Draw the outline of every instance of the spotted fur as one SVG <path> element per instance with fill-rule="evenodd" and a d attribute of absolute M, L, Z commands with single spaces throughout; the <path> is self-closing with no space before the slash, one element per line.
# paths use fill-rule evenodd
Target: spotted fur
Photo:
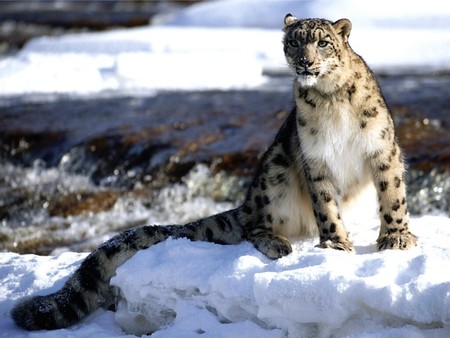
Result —
<path fill-rule="evenodd" d="M 12 317 L 18 325 L 28 330 L 53 329 L 70 326 L 100 307 L 108 307 L 115 302 L 114 291 L 108 282 L 118 268 L 138 250 L 147 248 L 170 237 L 206 241 L 222 244 L 234 244 L 246 240 L 252 242 L 258 250 L 273 259 L 287 255 L 293 251 L 287 237 L 317 235 L 321 238 L 318 247 L 354 251 L 342 221 L 341 213 L 349 199 L 353 198 L 368 185 L 374 185 L 378 193 L 380 229 L 377 245 L 378 249 L 407 249 L 416 245 L 416 237 L 409 232 L 405 188 L 403 158 L 395 137 L 393 121 L 375 78 L 361 57 L 352 50 L 348 42 L 351 26 L 350 21 L 343 19 L 336 22 L 320 19 L 299 20 L 288 13 L 285 19 L 283 44 L 287 62 L 294 73 L 294 88 L 295 106 L 263 157 L 243 204 L 238 208 L 182 226 L 146 226 L 126 231 L 106 242 L 89 255 L 60 291 L 46 296 L 39 296 L 19 302 L 12 311 Z"/>

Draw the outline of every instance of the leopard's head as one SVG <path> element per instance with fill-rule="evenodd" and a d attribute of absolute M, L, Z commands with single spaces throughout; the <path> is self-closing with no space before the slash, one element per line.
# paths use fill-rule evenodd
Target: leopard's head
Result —
<path fill-rule="evenodd" d="M 348 19 L 343 19 L 333 22 L 323 19 L 298 19 L 290 14 L 287 14 L 284 20 L 284 35 L 283 42 L 286 59 L 289 65 L 295 73 L 296 79 L 300 86 L 304 88 L 309 88 L 313 87 L 323 92 L 331 92 L 339 88 L 346 80 L 349 66 L 345 64 L 349 61 L 349 55 L 350 47 L 348 43 L 348 39 L 351 29 L 351 23 Z"/>

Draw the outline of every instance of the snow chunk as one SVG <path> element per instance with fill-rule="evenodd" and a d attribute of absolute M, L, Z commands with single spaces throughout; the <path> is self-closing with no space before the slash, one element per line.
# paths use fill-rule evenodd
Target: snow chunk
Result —
<path fill-rule="evenodd" d="M 215 337 L 228 325 L 251 325 L 259 331 L 271 332 L 275 335 L 282 332 L 292 336 L 343 336 L 365 332 L 390 331 L 399 328 L 409 326 L 404 332 L 415 330 L 423 332 L 430 328 L 441 329 L 450 322 L 450 276 L 442 272 L 450 270 L 450 254 L 444 245 L 437 245 L 432 241 L 433 233 L 447 222 L 437 216 L 423 219 L 412 219 L 412 229 L 420 235 L 419 247 L 409 251 L 393 251 L 375 252 L 367 253 L 367 248 L 357 248 L 357 255 L 352 255 L 342 252 L 314 248 L 314 241 L 296 242 L 292 254 L 279 260 L 271 261 L 258 252 L 248 243 L 230 246 L 223 246 L 201 242 L 191 242 L 185 239 L 166 241 L 137 254 L 120 268 L 111 283 L 119 287 L 124 298 L 116 317 L 118 321 L 125 324 L 128 333 L 149 333 L 148 328 L 158 331 L 158 336 L 167 337 L 178 329 L 191 337 L 196 332 L 202 332 Z M 357 240 L 361 236 L 377 239 L 377 228 L 364 232 L 354 232 Z M 192 321 L 196 314 L 205 320 Z M 450 233 L 444 230 L 446 239 L 450 240 Z"/>

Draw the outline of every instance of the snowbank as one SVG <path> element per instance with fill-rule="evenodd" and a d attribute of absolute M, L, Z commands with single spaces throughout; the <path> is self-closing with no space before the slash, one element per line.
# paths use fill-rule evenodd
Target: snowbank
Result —
<path fill-rule="evenodd" d="M 412 229 L 422 238 L 418 249 L 405 252 L 395 251 L 376 252 L 372 242 L 378 234 L 373 222 L 370 230 L 352 228 L 357 251 L 355 255 L 329 250 L 324 251 L 314 247 L 314 241 L 296 242 L 294 254 L 276 261 L 269 260 L 247 243 L 231 247 L 222 246 L 206 243 L 192 243 L 187 240 L 167 241 L 149 250 L 141 252 L 120 268 L 112 283 L 119 286 L 126 299 L 115 318 L 130 331 L 141 333 L 142 328 L 163 328 L 154 337 L 195 336 L 200 331 L 211 337 L 236 337 L 230 332 L 240 332 L 240 337 L 308 337 L 379 336 L 412 337 L 437 333 L 442 336 L 450 334 L 450 254 L 447 249 L 450 236 L 449 219 L 426 217 L 413 220 Z M 135 271 L 140 271 L 138 281 Z"/>
<path fill-rule="evenodd" d="M 418 248 L 408 251 L 392 251 L 376 252 L 374 242 L 378 232 L 375 219 L 369 220 L 367 229 L 351 223 L 349 228 L 356 245 L 356 255 L 314 248 L 315 240 L 296 241 L 293 254 L 272 262 L 247 243 L 231 246 L 224 246 L 201 242 L 191 242 L 184 239 L 167 241 L 140 252 L 118 269 L 111 282 L 119 287 L 124 298 L 120 303 L 117 313 L 101 310 L 79 324 L 68 329 L 35 333 L 40 337 L 59 337 L 63 336 L 82 337 L 108 337 L 125 335 L 122 328 L 129 334 L 141 334 L 158 329 L 151 337 L 330 337 L 449 337 L 450 333 L 450 255 L 448 248 L 450 237 L 450 218 L 428 216 L 411 220 L 411 228 L 420 238 Z M 29 334 L 15 327 L 7 314 L 18 298 L 31 294 L 45 294 L 60 288 L 66 277 L 79 265 L 85 254 L 66 253 L 55 257 L 43 257 L 2 253 L 0 257 L 0 274 L 2 281 L 0 288 L 0 331 L 6 336 L 25 337 Z"/>
<path fill-rule="evenodd" d="M 356 25 L 360 27 L 389 28 L 398 28 L 403 27 L 416 29 L 433 28 L 449 28 L 450 5 L 444 0 L 428 0 L 426 6 L 421 6 L 422 2 L 418 0 L 379 0 L 375 2 L 371 2 L 352 0 L 341 0 L 337 1 L 327 0 L 272 0 L 264 1 L 264 6 L 260 0 L 224 0 L 203 2 L 183 10 L 178 13 L 169 13 L 154 20 L 166 25 L 183 26 L 224 27 L 259 27 L 275 29 L 280 29 L 280 23 L 287 13 L 291 13 L 299 17 L 308 18 L 326 18 L 330 20 L 337 20 L 341 18 L 349 18 Z"/>
<path fill-rule="evenodd" d="M 102 91 L 149 92 L 162 89 L 218 89 L 254 87 L 263 83 L 261 60 L 274 53 L 274 46 L 280 48 L 280 37 L 278 32 L 257 30 L 237 30 L 217 29 L 212 31 L 196 28 L 182 29 L 176 28 L 149 27 L 134 29 L 48 38 L 34 39 L 16 56 L 0 61 L 0 95 L 22 94 L 39 92 L 44 93 L 94 94 Z"/>
<path fill-rule="evenodd" d="M 346 16 L 353 21 L 353 29 L 350 40 L 353 47 L 373 68 L 390 72 L 409 71 L 428 74 L 436 69 L 450 69 L 450 19 L 450 3 L 446 1 L 428 1 L 425 7 L 418 1 L 378 1 L 374 3 L 351 0 L 339 1 L 265 1 L 263 6 L 259 0 L 228 0 L 201 3 L 170 17 L 158 19 L 164 25 L 96 33 L 37 38 L 31 41 L 16 55 L 0 60 L 0 95 L 17 95 L 34 93 L 91 95 L 104 92 L 136 94 L 165 90 L 243 89 L 259 87 L 267 82 L 266 71 L 287 72 L 281 44 L 283 18 L 288 11 L 300 17 L 324 17 L 333 20 Z"/>

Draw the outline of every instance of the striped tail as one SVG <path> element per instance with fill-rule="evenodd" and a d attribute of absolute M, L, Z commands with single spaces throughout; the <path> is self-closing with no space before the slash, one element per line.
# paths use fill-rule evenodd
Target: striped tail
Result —
<path fill-rule="evenodd" d="M 144 249 L 163 241 L 169 237 L 180 238 L 186 238 L 196 241 L 205 241 L 223 244 L 235 244 L 243 241 L 244 237 L 242 227 L 239 223 L 239 217 L 240 209 L 235 209 L 181 226 L 145 226 L 125 231 L 114 237 L 100 246 L 87 257 L 66 283 L 61 290 L 46 296 L 37 296 L 21 301 L 13 308 L 11 315 L 18 326 L 28 330 L 48 330 L 68 327 L 76 323 L 100 307 L 107 308 L 115 304 L 115 291 L 109 284 L 110 279 L 114 276 L 117 268 L 134 255 L 136 251 Z"/>

